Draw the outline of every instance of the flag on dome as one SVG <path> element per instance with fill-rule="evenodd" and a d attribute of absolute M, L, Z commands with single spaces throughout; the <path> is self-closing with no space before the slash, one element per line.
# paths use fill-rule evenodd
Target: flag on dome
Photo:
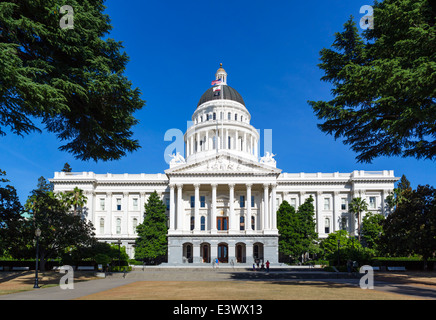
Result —
<path fill-rule="evenodd" d="M 217 86 L 213 87 L 213 92 L 220 91 L 221 91 L 221 86 Z"/>
<path fill-rule="evenodd" d="M 221 81 L 223 80 L 220 79 L 212 81 L 211 85 L 215 85 L 220 84 L 223 82 Z"/>

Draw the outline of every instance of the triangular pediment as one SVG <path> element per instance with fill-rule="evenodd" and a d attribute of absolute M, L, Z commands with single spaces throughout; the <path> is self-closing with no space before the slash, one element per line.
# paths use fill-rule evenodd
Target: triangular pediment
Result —
<path fill-rule="evenodd" d="M 166 174 L 195 174 L 200 173 L 204 174 L 211 173 L 224 173 L 228 174 L 237 173 L 266 174 L 280 174 L 282 170 L 265 164 L 244 158 L 238 157 L 229 153 L 223 153 L 219 154 L 181 164 L 165 171 Z"/>

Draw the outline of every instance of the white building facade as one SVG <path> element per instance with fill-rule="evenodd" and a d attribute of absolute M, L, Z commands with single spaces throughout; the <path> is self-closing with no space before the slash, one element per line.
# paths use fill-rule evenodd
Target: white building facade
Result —
<path fill-rule="evenodd" d="M 221 65 L 214 77 L 222 82 L 207 90 L 202 96 L 192 117 L 192 125 L 184 135 L 186 160 L 181 154 L 174 155 L 169 168 L 164 173 L 152 174 L 96 174 L 92 172 L 74 173 L 56 172 L 52 181 L 55 191 L 73 190 L 76 186 L 83 190 L 88 199 L 83 215 L 92 222 L 96 230 L 96 237 L 101 241 L 112 243 L 122 243 L 130 257 L 134 258 L 134 245 L 136 237 L 136 226 L 143 222 L 144 206 L 150 193 L 156 191 L 167 206 L 168 222 L 168 263 L 174 265 L 187 263 L 198 264 L 210 263 L 218 258 L 221 263 L 248 264 L 258 261 L 278 262 L 278 236 L 276 212 L 281 202 L 286 201 L 296 208 L 312 195 L 314 200 L 316 227 L 320 238 L 326 238 L 329 233 L 342 229 L 354 233 L 357 228 L 355 220 L 348 211 L 348 205 L 353 197 L 365 198 L 371 212 L 387 215 L 385 200 L 397 180 L 392 170 L 374 171 L 354 171 L 350 173 L 283 173 L 277 166 L 273 154 L 267 153 L 261 157 L 259 153 L 259 133 L 250 123 L 251 117 L 240 94 L 227 84 L 227 74 Z"/>

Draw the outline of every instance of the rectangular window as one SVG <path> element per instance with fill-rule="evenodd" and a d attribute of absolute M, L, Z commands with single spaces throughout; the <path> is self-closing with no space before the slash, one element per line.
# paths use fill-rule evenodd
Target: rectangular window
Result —
<path fill-rule="evenodd" d="M 251 207 L 253 208 L 255 205 L 255 197 L 253 196 L 251 196 Z"/>
<path fill-rule="evenodd" d="M 190 198 L 191 208 L 194 208 L 195 206 L 195 196 L 191 196 Z"/>
<path fill-rule="evenodd" d="M 244 208 L 245 206 L 245 196 L 240 196 L 240 208 Z"/>
<path fill-rule="evenodd" d="M 120 211 L 121 209 L 121 199 L 117 198 L 117 202 L 116 200 L 117 204 L 117 210 Z"/>
<path fill-rule="evenodd" d="M 105 210 L 105 200 L 104 198 L 100 198 L 100 210 L 103 211 Z"/>
<path fill-rule="evenodd" d="M 217 229 L 221 231 L 225 231 L 228 230 L 228 217 L 217 217 Z"/>
<path fill-rule="evenodd" d="M 369 208 L 371 209 L 375 209 L 376 207 L 376 197 L 369 197 Z"/>
<path fill-rule="evenodd" d="M 170 210 L 170 199 L 169 198 L 165 198 L 166 210 Z"/>
<path fill-rule="evenodd" d="M 137 198 L 133 198 L 133 210 L 136 211 L 139 209 L 138 206 L 138 200 Z"/>
<path fill-rule="evenodd" d="M 205 196 L 200 196 L 200 207 L 205 208 L 206 207 L 205 202 Z"/>
<path fill-rule="evenodd" d="M 324 198 L 324 210 L 330 210 L 330 198 Z"/>
<path fill-rule="evenodd" d="M 347 200 L 346 198 L 342 198 L 341 201 L 341 210 L 347 210 Z"/>
<path fill-rule="evenodd" d="M 290 201 L 290 205 L 296 209 L 296 198 L 291 198 Z"/>
<path fill-rule="evenodd" d="M 341 220 L 341 229 L 346 231 L 347 229 L 347 219 L 346 217 L 342 217 Z"/>
<path fill-rule="evenodd" d="M 330 220 L 331 219 L 327 218 L 325 220 L 325 232 L 326 234 L 330 233 Z"/>

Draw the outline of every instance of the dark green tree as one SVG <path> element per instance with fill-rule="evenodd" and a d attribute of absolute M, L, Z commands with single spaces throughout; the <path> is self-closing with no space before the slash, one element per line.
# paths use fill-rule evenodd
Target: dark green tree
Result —
<path fill-rule="evenodd" d="M 165 213 L 166 209 L 166 206 L 155 191 L 150 196 L 145 206 L 144 222 L 137 226 L 138 237 L 135 243 L 135 259 L 145 261 L 161 261 L 167 256 L 167 217 Z"/>
<path fill-rule="evenodd" d="M 416 254 L 422 256 L 426 268 L 429 258 L 434 256 L 436 252 L 436 189 L 428 185 L 424 186 L 419 185 L 416 190 L 406 190 L 403 194 L 405 201 L 398 204 L 394 212 L 387 217 L 383 225 L 384 232 L 379 241 L 379 245 L 382 249 L 384 254 L 395 256 L 405 256 Z"/>
<path fill-rule="evenodd" d="M 0 256 L 9 250 L 11 243 L 17 239 L 19 227 L 22 221 L 21 213 L 23 209 L 19 200 L 16 190 L 12 185 L 8 184 L 9 180 L 5 178 L 6 172 L 0 170 Z"/>
<path fill-rule="evenodd" d="M 286 261 L 290 258 L 294 261 L 300 258 L 303 253 L 311 253 L 311 251 L 314 247 L 315 240 L 317 240 L 318 235 L 315 230 L 316 224 L 314 220 L 314 213 L 313 198 L 310 197 L 299 207 L 297 212 L 287 201 L 283 201 L 277 212 L 277 227 L 279 231 L 279 252 L 281 261 Z"/>
<path fill-rule="evenodd" d="M 412 191 L 412 189 L 409 180 L 405 177 L 404 173 L 400 180 L 397 184 L 396 188 L 388 195 L 386 199 L 387 205 L 391 210 L 393 209 L 400 203 L 407 199 L 402 194 L 406 191 Z"/>
<path fill-rule="evenodd" d="M 103 13 L 105 9 L 104 0 L 70 0 L 67 4 L 73 8 L 73 28 L 65 29 L 60 28 L 60 20 L 66 16 L 59 10 L 66 2 L 58 0 L 22 0 L 0 1 L 0 135 L 6 135 L 6 127 L 13 133 L 22 136 L 41 129 L 33 123 L 34 119 L 40 120 L 47 131 L 54 133 L 63 144 L 60 149 L 71 153 L 79 160 L 112 160 L 117 159 L 139 148 L 138 140 L 132 139 L 132 128 L 138 121 L 133 117 L 134 112 L 141 109 L 145 103 L 140 97 L 140 89 L 133 89 L 130 81 L 123 75 L 129 58 L 123 50 L 122 43 L 108 37 L 112 28 L 109 16 Z"/>
<path fill-rule="evenodd" d="M 72 172 L 72 170 L 71 166 L 67 163 L 65 163 L 63 169 L 60 171 L 65 172 Z"/>
<path fill-rule="evenodd" d="M 308 197 L 303 204 L 299 206 L 297 213 L 300 223 L 301 227 L 300 231 L 301 235 L 301 243 L 304 250 L 303 252 L 309 252 L 313 244 L 318 238 L 318 234 L 316 231 L 315 213 L 315 209 L 313 203 L 314 200 L 312 196 Z"/>
<path fill-rule="evenodd" d="M 320 79 L 331 83 L 333 99 L 329 101 L 308 101 L 317 116 L 323 122 L 318 125 L 323 132 L 333 135 L 336 139 L 340 138 L 355 151 L 359 162 L 371 162 L 374 158 L 382 156 L 396 156 L 411 157 L 435 160 L 436 156 L 436 40 L 435 15 L 429 0 L 386 0 L 374 3 L 374 28 L 366 30 L 360 36 L 352 17 L 346 22 L 342 33 L 336 33 L 332 49 L 322 49 L 319 67 L 326 74 Z"/>
<path fill-rule="evenodd" d="M 279 253 L 281 261 L 288 261 L 289 257 L 293 260 L 297 259 L 303 252 L 301 240 L 301 223 L 298 218 L 297 214 L 294 208 L 287 201 L 283 201 L 280 206 L 277 212 L 277 227 L 280 235 L 279 238 Z"/>

